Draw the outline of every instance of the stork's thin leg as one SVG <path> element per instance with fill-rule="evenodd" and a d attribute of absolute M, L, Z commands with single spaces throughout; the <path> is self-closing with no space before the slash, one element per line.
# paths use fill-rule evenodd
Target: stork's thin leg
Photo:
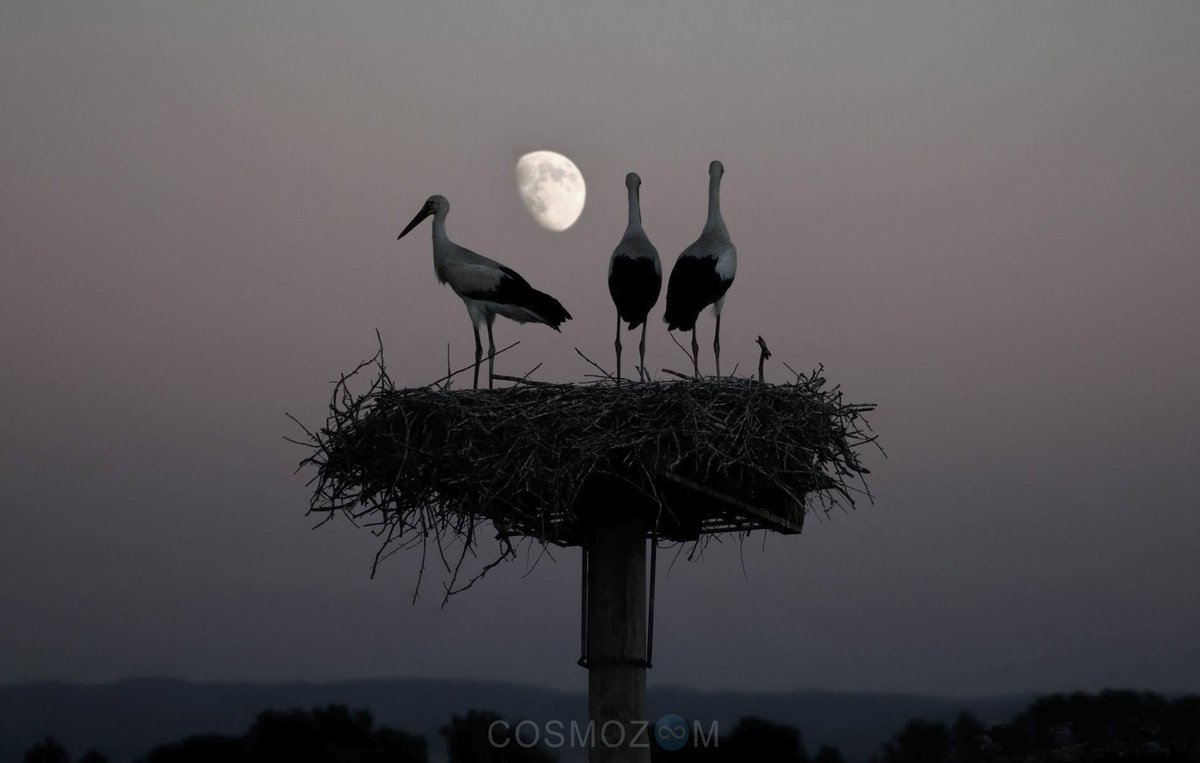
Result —
<path fill-rule="evenodd" d="M 487 330 L 489 342 L 488 358 L 489 362 L 488 388 L 492 389 L 494 385 L 494 364 L 495 348 L 492 329 L 494 320 L 494 315 L 488 315 L 487 320 Z"/>
<path fill-rule="evenodd" d="M 475 357 L 474 374 L 473 389 L 478 389 L 479 373 L 482 356 L 482 347 L 478 328 L 478 324 L 473 322 L 473 326 L 475 342 Z"/>
<path fill-rule="evenodd" d="M 698 365 L 698 343 L 696 335 L 696 329 L 693 325 L 692 334 L 692 344 L 691 342 L 694 370 L 694 374 L 697 379 L 700 375 Z"/>
<path fill-rule="evenodd" d="M 719 337 L 721 321 L 720 313 L 717 313 L 713 347 L 714 352 L 717 378 L 721 376 L 719 357 L 720 349 Z"/>
<path fill-rule="evenodd" d="M 619 312 L 617 316 L 615 345 L 616 359 L 616 378 L 618 385 L 621 380 L 621 364 L 622 346 L 620 338 L 621 332 L 621 318 Z"/>
<path fill-rule="evenodd" d="M 639 377 L 643 382 L 648 380 L 648 375 L 645 368 L 645 353 L 646 323 L 645 319 L 642 324 L 641 336 L 639 346 L 639 358 L 640 362 L 639 369 Z"/>

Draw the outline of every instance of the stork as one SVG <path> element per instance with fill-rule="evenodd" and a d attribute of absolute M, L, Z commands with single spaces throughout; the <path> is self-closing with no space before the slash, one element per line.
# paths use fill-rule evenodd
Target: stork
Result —
<path fill-rule="evenodd" d="M 535 289 L 514 270 L 452 242 L 447 235 L 444 223 L 450 207 L 446 197 L 433 194 L 397 238 L 402 238 L 427 217 L 433 216 L 432 229 L 434 269 L 439 282 L 450 286 L 463 301 L 473 325 L 475 344 L 474 388 L 478 390 L 478 381 L 482 352 L 479 329 L 481 323 L 486 323 L 489 345 L 489 388 L 493 387 L 495 346 L 493 336 L 493 320 L 498 313 L 519 323 L 533 322 L 545 324 L 558 331 L 561 324 L 572 317 L 557 299 Z"/>
<path fill-rule="evenodd" d="M 719 353 L 720 349 L 719 338 L 722 309 L 726 293 L 733 281 L 736 273 L 737 255 L 720 212 L 719 189 L 724 169 L 721 162 L 713 161 L 709 168 L 708 218 L 699 238 L 684 250 L 674 265 L 669 278 L 664 319 L 670 330 L 678 329 L 692 332 L 692 356 L 695 375 L 699 376 L 698 353 L 695 325 L 700 312 L 712 304 L 716 320 L 713 346 L 717 375 L 720 376 Z"/>
<path fill-rule="evenodd" d="M 628 223 L 624 235 L 610 258 L 608 281 L 609 290 L 617 310 L 616 337 L 616 372 L 618 383 L 621 378 L 621 322 L 627 322 L 629 331 L 641 326 L 639 378 L 645 380 L 645 348 L 646 322 L 649 311 L 657 301 L 661 290 L 662 273 L 659 255 L 642 228 L 639 199 L 640 177 L 632 172 L 627 174 L 625 183 L 628 191 Z"/>

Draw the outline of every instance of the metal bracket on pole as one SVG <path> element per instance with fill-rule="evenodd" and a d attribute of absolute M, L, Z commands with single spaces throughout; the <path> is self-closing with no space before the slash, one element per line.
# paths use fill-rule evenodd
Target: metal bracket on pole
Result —
<path fill-rule="evenodd" d="M 657 533 L 652 533 L 651 539 L 648 600 L 647 598 L 647 634 L 645 650 L 646 658 L 642 660 L 637 659 L 617 661 L 626 664 L 633 664 L 649 669 L 653 667 L 652 661 L 653 653 L 655 598 L 657 555 Z M 586 541 L 581 547 L 581 655 L 576 663 L 587 670 L 593 663 L 588 656 L 588 634 L 589 630 L 588 613 L 588 551 Z"/>
<path fill-rule="evenodd" d="M 657 532 L 653 532 L 651 538 L 649 580 L 647 626 L 647 635 L 645 667 L 649 669 L 653 667 L 652 662 L 653 651 L 654 629 L 655 596 L 657 549 Z"/>
<path fill-rule="evenodd" d="M 578 666 L 588 669 L 588 550 L 586 540 L 580 547 L 582 563 L 581 578 L 581 655 L 577 662 Z"/>

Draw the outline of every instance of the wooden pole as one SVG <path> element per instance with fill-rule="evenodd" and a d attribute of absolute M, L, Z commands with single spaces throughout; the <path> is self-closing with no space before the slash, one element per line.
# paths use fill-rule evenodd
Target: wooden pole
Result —
<path fill-rule="evenodd" d="M 653 730 L 646 728 L 646 651 L 647 637 L 646 580 L 646 520 L 644 516 L 625 516 L 610 526 L 594 527 L 588 540 L 587 605 L 587 655 L 589 674 L 588 709 L 595 740 L 589 752 L 589 763 L 649 763 Z"/>

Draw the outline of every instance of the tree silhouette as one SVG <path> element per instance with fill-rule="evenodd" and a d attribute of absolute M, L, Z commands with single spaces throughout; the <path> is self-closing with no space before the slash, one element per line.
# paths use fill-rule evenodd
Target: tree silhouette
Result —
<path fill-rule="evenodd" d="M 76 763 L 109 763 L 108 757 L 96 749 L 89 749 L 78 758 L 77 757 Z"/>
<path fill-rule="evenodd" d="M 23 758 L 24 763 L 70 763 L 70 756 L 66 748 L 55 737 L 47 737 L 40 742 L 34 744 L 27 750 Z"/>
<path fill-rule="evenodd" d="M 266 711 L 260 714 L 245 735 L 253 760 L 286 760 L 292 763 L 338 763 L 342 761 L 388 761 L 392 763 L 423 763 L 427 758 L 425 739 L 389 729 L 375 729 L 372 715 L 366 710 L 352 711 L 344 705 L 332 705 L 309 712 L 294 710 L 286 712 Z"/>
<path fill-rule="evenodd" d="M 222 763 L 247 763 L 252 760 L 243 740 L 236 737 L 212 734 L 189 736 L 177 742 L 157 746 L 153 748 L 141 759 L 141 763 L 208 763 L 212 761 L 222 761 Z"/>
<path fill-rule="evenodd" d="M 967 712 L 961 712 L 950 729 L 950 753 L 955 763 L 978 763 L 985 760 L 984 751 L 987 729 L 975 716 Z"/>
<path fill-rule="evenodd" d="M 887 763 L 947 763 L 950 747 L 950 729 L 943 723 L 933 723 L 921 720 L 911 720 L 895 736 L 892 741 L 885 746 L 883 760 Z"/>
<path fill-rule="evenodd" d="M 1156 693 L 1107 690 L 1096 695 L 1080 693 L 1051 695 L 1039 698 L 1009 723 L 1010 736 L 1003 748 L 1006 755 L 1052 752 L 1056 757 L 1092 760 L 1117 759 L 1200 760 L 1200 698 L 1192 696 L 1171 701 Z"/>
<path fill-rule="evenodd" d="M 812 763 L 846 763 L 840 749 L 829 745 L 822 745 L 812 759 Z"/>
<path fill-rule="evenodd" d="M 924 761 L 955 763 L 1002 763 L 1034 761 L 1060 761 L 1064 763 L 1107 762 L 1200 763 L 1200 696 L 1169 699 L 1155 693 L 1107 690 L 1098 694 L 1073 693 L 1039 697 L 1007 723 L 986 728 L 978 719 L 967 713 L 960 714 L 952 726 L 911 719 L 883 749 L 877 760 L 889 763 Z"/>
<path fill-rule="evenodd" d="M 767 763 L 808 763 L 808 755 L 799 729 L 748 715 L 739 720 L 730 734 L 720 740 L 720 746 L 727 755 L 731 755 L 730 760 L 752 760 Z"/>
<path fill-rule="evenodd" d="M 343 705 L 331 705 L 309 711 L 294 710 L 284 711 L 268 710 L 261 712 L 242 737 L 203 735 L 189 737 L 179 742 L 155 747 L 142 759 L 144 763 L 197 763 L 215 761 L 226 763 L 251 763 L 281 761 L 296 763 L 425 763 L 428 757 L 424 738 L 384 727 L 376 728 L 371 714 L 365 710 L 353 711 Z"/>
<path fill-rule="evenodd" d="M 345 744 L 350 733 L 348 729 L 342 728 L 340 737 L 328 740 L 323 739 L 317 722 L 312 714 L 299 710 L 282 711 L 268 710 L 260 713 L 245 735 L 248 746 L 253 758 L 263 760 L 271 759 L 299 763 L 332 763 L 334 756 L 327 748 L 332 745 L 340 746 Z M 337 723 L 329 724 L 336 728 Z"/>

